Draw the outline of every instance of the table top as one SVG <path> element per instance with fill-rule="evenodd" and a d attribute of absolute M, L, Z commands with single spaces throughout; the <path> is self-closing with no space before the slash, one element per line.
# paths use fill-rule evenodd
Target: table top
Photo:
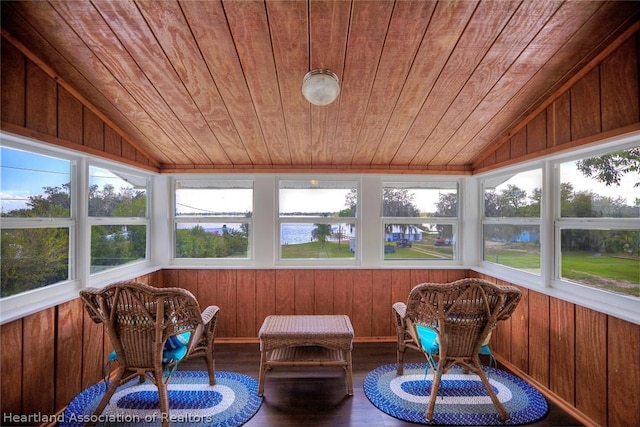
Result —
<path fill-rule="evenodd" d="M 266 317 L 259 332 L 260 343 L 262 351 L 277 348 L 291 346 L 316 345 L 331 348 L 351 350 L 354 333 L 349 317 L 345 315 L 271 315 Z"/>

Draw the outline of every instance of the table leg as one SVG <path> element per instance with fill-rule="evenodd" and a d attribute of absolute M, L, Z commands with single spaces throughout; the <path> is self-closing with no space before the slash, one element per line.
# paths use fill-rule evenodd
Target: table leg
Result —
<path fill-rule="evenodd" d="M 352 353 L 349 349 L 348 351 L 344 350 L 344 358 L 348 364 L 345 368 L 346 372 L 347 394 L 351 396 L 354 394 L 353 389 L 353 385 L 352 362 Z"/>
<path fill-rule="evenodd" d="M 260 368 L 259 375 L 259 379 L 258 396 L 263 396 L 264 390 L 264 385 L 267 367 L 266 364 L 266 360 L 267 356 L 266 351 L 261 351 Z"/>

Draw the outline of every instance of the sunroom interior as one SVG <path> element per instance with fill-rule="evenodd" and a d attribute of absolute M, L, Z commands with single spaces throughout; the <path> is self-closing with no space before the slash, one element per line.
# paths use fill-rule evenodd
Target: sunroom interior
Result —
<path fill-rule="evenodd" d="M 640 195 L 638 191 L 640 155 L 640 6 L 639 2 L 571 1 L 236 1 L 198 2 L 2 2 L 1 93 L 2 291 L 0 295 L 1 413 L 57 414 L 83 389 L 100 380 L 111 346 L 101 326 L 91 323 L 78 296 L 79 289 L 132 279 L 156 286 L 178 286 L 193 292 L 201 306 L 220 306 L 217 342 L 256 342 L 262 320 L 270 314 L 348 314 L 359 342 L 396 340 L 391 304 L 405 300 L 415 284 L 475 277 L 519 287 L 524 295 L 512 318 L 498 325 L 491 342 L 499 360 L 588 425 L 640 426 Z M 23 236 L 36 231 L 62 236 L 63 245 L 54 247 L 64 274 L 47 279 L 28 272 L 47 270 L 50 259 L 26 260 Z M 334 72 L 341 90 L 329 105 L 312 105 L 300 91 L 306 74 L 315 69 Z M 605 269 L 628 272 L 626 277 L 584 270 L 586 264 L 616 258 L 627 264 L 603 264 Z M 63 212 L 35 211 L 57 197 L 68 201 Z M 601 176 L 590 159 L 619 160 Z M 105 213 L 98 204 L 111 197 L 129 201 Z M 589 213 L 578 213 L 577 196 L 591 195 Z M 209 234 L 210 249 L 197 248 L 196 233 Z M 586 249 L 573 247 L 578 239 L 598 240 Z M 582 253 L 581 263 L 569 255 Z"/>

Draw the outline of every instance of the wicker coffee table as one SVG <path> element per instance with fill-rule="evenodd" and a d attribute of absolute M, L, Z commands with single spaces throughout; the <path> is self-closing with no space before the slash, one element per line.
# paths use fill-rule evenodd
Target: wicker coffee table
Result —
<path fill-rule="evenodd" d="M 259 331 L 260 346 L 261 354 L 258 395 L 263 396 L 265 378 L 267 369 L 279 366 L 293 367 L 314 366 L 336 366 L 344 368 L 346 375 L 347 394 L 353 395 L 352 359 L 351 355 L 354 332 L 349 317 L 345 315 L 271 315 L 266 317 L 262 326 Z"/>

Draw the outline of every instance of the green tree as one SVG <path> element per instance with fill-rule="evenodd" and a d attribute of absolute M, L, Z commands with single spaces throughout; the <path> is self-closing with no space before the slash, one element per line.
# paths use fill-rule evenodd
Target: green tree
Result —
<path fill-rule="evenodd" d="M 331 224 L 314 224 L 315 227 L 312 231 L 312 239 L 319 241 L 323 247 L 326 242 L 326 240 L 332 235 Z"/>
<path fill-rule="evenodd" d="M 608 186 L 614 185 L 619 185 L 622 176 L 628 173 L 636 173 L 640 172 L 640 147 L 635 147 L 627 150 L 624 150 L 601 156 L 593 157 L 581 160 L 576 163 L 577 168 L 585 177 L 592 177 Z M 633 185 L 636 187 L 640 186 L 640 174 L 638 181 Z"/>

